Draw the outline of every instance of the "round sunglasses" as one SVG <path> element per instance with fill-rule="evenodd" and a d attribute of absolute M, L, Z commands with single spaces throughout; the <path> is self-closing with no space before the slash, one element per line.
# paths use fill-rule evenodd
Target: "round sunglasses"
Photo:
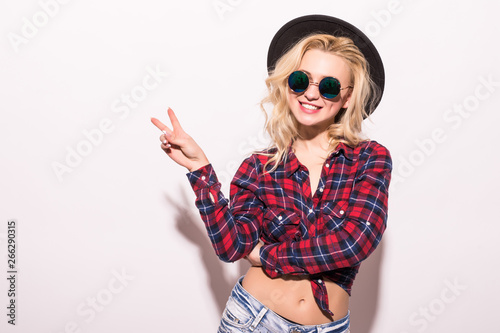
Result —
<path fill-rule="evenodd" d="M 333 77 L 326 77 L 322 79 L 319 83 L 314 82 L 310 82 L 309 77 L 305 72 L 301 71 L 295 71 L 291 73 L 288 79 L 288 84 L 291 90 L 296 93 L 300 93 L 304 92 L 308 88 L 310 84 L 314 85 L 318 85 L 319 91 L 322 97 L 326 99 L 333 99 L 339 94 L 341 90 L 349 88 L 353 88 L 353 86 L 348 86 L 342 89 L 339 80 Z"/>

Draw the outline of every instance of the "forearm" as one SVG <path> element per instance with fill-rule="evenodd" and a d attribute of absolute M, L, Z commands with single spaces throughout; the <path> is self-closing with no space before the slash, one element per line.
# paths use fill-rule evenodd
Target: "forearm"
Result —
<path fill-rule="evenodd" d="M 385 222 L 375 226 L 357 222 L 349 222 L 343 230 L 298 241 L 291 241 L 266 245 L 262 247 L 260 254 L 262 265 L 267 273 L 272 277 L 276 277 L 285 274 L 300 275 L 305 274 L 309 275 L 316 274 L 347 267 L 352 267 L 364 260 L 373 252 L 381 240 L 385 227 Z"/>
<path fill-rule="evenodd" d="M 229 206 L 229 202 L 224 196 L 221 190 L 221 185 L 218 181 L 212 166 L 209 164 L 187 174 L 196 196 L 195 204 L 199 210 L 201 218 L 204 222 L 210 240 L 217 255 L 222 261 L 231 262 L 238 260 L 248 255 L 258 242 L 258 216 L 262 211 L 257 207 L 251 207 L 245 210 L 232 210 Z"/>

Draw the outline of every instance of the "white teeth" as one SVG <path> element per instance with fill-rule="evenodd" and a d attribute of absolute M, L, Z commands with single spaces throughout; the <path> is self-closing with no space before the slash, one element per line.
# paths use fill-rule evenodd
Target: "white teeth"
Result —
<path fill-rule="evenodd" d="M 307 109 L 312 110 L 317 110 L 320 108 L 312 105 L 307 104 L 303 104 L 301 103 L 302 106 Z"/>

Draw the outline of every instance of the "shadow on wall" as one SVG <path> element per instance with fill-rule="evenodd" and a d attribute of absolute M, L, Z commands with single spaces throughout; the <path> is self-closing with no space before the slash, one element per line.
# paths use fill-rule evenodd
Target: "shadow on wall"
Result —
<path fill-rule="evenodd" d="M 380 270 L 383 258 L 384 250 L 384 241 L 382 240 L 376 249 L 369 258 L 362 262 L 360 269 L 353 284 L 352 289 L 350 302 L 351 322 L 351 332 L 370 333 L 376 318 L 378 310 L 378 306 L 380 283 Z"/>
<path fill-rule="evenodd" d="M 220 314 L 222 314 L 231 291 L 236 281 L 228 281 L 223 269 L 224 263 L 219 260 L 216 256 L 204 229 L 198 226 L 203 223 L 199 215 L 194 215 L 188 207 L 194 204 L 192 200 L 188 199 L 186 193 L 180 188 L 181 197 L 175 200 L 166 195 L 166 199 L 171 206 L 175 208 L 176 214 L 175 218 L 176 226 L 180 233 L 194 245 L 198 247 L 202 257 L 202 261 L 209 279 L 208 284 Z M 384 243 L 383 240 L 369 258 L 362 263 L 358 274 L 354 282 L 350 301 L 351 323 L 351 332 L 370 333 L 376 317 L 379 294 L 380 276 L 380 269 L 382 261 L 384 249 Z M 241 260 L 233 264 L 240 266 L 238 268 L 239 272 L 238 276 L 244 275 L 251 265 L 245 260 Z"/>

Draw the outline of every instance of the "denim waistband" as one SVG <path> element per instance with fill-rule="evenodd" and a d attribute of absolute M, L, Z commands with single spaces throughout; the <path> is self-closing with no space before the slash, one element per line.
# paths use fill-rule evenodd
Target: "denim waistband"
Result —
<path fill-rule="evenodd" d="M 255 298 L 243 288 L 242 283 L 243 277 L 241 277 L 236 284 L 231 293 L 231 297 L 237 302 L 243 305 L 252 312 L 255 318 L 252 324 L 253 328 L 254 328 L 261 322 L 267 326 L 275 327 L 279 327 L 287 330 L 283 332 L 298 333 L 341 333 L 348 332 L 350 321 L 350 312 L 345 317 L 330 323 L 317 325 L 301 325 L 290 321 L 280 316 L 268 308 Z"/>

